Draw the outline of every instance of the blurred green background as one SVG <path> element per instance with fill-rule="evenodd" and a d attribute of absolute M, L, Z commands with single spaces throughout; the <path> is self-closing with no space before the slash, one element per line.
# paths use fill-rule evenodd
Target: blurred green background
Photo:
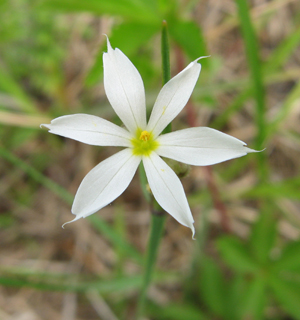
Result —
<path fill-rule="evenodd" d="M 192 125 L 208 126 L 230 134 L 248 143 L 249 147 L 265 151 L 211 167 L 192 167 L 188 176 L 182 179 L 196 223 L 196 241 L 192 241 L 189 230 L 168 217 L 160 249 L 153 283 L 149 291 L 145 319 L 164 320 L 202 320 L 300 319 L 300 243 L 299 239 L 300 217 L 300 125 L 300 3 L 296 0 L 251 1 L 185 0 L 0 0 L 0 240 L 0 319 L 8 320 L 134 319 L 143 271 L 143 262 L 149 229 L 149 210 L 136 177 L 122 196 L 98 213 L 62 228 L 63 223 L 72 219 L 70 209 L 75 192 L 86 173 L 102 160 L 116 152 L 116 148 L 93 147 L 49 134 L 38 126 L 60 115 L 82 113 L 97 115 L 120 124 L 106 98 L 103 86 L 102 52 L 106 50 L 104 33 L 109 36 L 113 47 L 118 47 L 130 58 L 141 74 L 145 84 L 149 113 L 161 86 L 160 32 L 162 21 L 167 19 L 170 39 L 171 71 L 173 76 L 198 56 L 211 55 L 209 59 L 201 60 L 203 68 L 190 102 L 173 124 L 174 130 Z"/>

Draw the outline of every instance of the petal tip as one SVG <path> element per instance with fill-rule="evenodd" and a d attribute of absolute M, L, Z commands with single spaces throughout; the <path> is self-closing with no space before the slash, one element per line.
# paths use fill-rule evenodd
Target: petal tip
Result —
<path fill-rule="evenodd" d="M 249 148 L 245 146 L 244 147 L 246 150 L 247 155 L 249 153 L 255 153 L 262 152 L 266 150 L 266 148 L 265 148 L 261 150 L 256 150 Z"/>
<path fill-rule="evenodd" d="M 81 217 L 80 216 L 76 216 L 73 220 L 67 222 L 62 225 L 62 228 L 65 229 L 64 225 L 65 227 L 65 225 L 76 221 L 80 219 Z"/>
<path fill-rule="evenodd" d="M 191 228 L 192 234 L 192 240 L 196 240 L 195 235 L 195 229 L 193 224 L 190 228 Z"/>
<path fill-rule="evenodd" d="M 111 52 L 113 49 L 110 43 L 108 36 L 106 34 L 102 34 L 106 37 L 107 43 L 107 53 Z"/>
<path fill-rule="evenodd" d="M 194 59 L 194 63 L 197 63 L 199 60 L 207 58 L 208 58 L 212 57 L 210 55 L 208 56 L 204 56 L 200 57 L 195 60 Z"/>
<path fill-rule="evenodd" d="M 49 126 L 51 125 L 49 124 L 40 124 L 40 128 L 48 128 L 46 129 L 50 130 Z"/>

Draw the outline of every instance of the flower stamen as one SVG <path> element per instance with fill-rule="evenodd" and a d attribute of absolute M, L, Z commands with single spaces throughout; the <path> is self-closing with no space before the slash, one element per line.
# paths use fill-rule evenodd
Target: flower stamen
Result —
<path fill-rule="evenodd" d="M 150 138 L 150 133 L 147 131 L 142 131 L 140 135 L 139 139 L 145 141 L 145 142 L 149 140 Z"/>

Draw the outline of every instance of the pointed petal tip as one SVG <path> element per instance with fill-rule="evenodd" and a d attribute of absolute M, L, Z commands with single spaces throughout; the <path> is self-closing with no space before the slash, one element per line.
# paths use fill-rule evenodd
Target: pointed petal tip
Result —
<path fill-rule="evenodd" d="M 193 224 L 191 228 L 190 226 L 192 233 L 192 240 L 196 240 L 195 235 L 195 229 Z"/>
<path fill-rule="evenodd" d="M 50 130 L 49 126 L 51 125 L 49 124 L 40 124 L 40 128 L 44 128 L 43 127 L 48 129 L 49 130 Z"/>
<path fill-rule="evenodd" d="M 112 50 L 113 50 L 113 49 L 110 43 L 108 36 L 106 34 L 102 34 L 106 37 L 107 43 L 107 52 L 103 52 L 105 53 L 103 54 L 108 53 Z"/>
<path fill-rule="evenodd" d="M 245 146 L 243 147 L 245 148 L 247 153 L 255 153 L 262 152 L 266 150 L 266 148 L 265 148 L 261 150 L 256 150 L 249 148 Z"/>
<path fill-rule="evenodd" d="M 212 56 L 210 55 L 206 56 L 203 56 L 198 58 L 193 62 L 197 62 L 202 59 L 209 58 Z"/>
<path fill-rule="evenodd" d="M 79 216 L 76 216 L 73 220 L 67 222 L 62 225 L 62 228 L 65 229 L 64 225 L 65 226 L 67 224 L 69 224 L 78 220 L 83 217 Z"/>

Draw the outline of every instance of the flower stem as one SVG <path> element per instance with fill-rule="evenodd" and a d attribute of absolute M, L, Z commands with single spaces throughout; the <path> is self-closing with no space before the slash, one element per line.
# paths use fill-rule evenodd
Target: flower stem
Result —
<path fill-rule="evenodd" d="M 162 23 L 161 45 L 162 66 L 162 75 L 163 85 L 164 85 L 171 79 L 169 51 L 168 31 L 167 26 L 167 22 L 164 20 Z M 164 134 L 172 131 L 171 123 L 169 123 L 162 133 Z"/>
<path fill-rule="evenodd" d="M 137 318 L 141 319 L 145 311 L 145 305 L 148 288 L 151 282 L 152 278 L 153 271 L 155 266 L 159 246 L 162 235 L 165 219 L 166 218 L 164 210 L 158 205 L 156 201 L 152 198 L 151 221 L 151 230 L 147 250 L 143 280 L 141 291 L 138 302 L 137 311 Z M 162 27 L 161 46 L 162 62 L 162 66 L 163 84 L 165 84 L 169 81 L 171 76 L 170 73 L 169 47 L 167 29 L 167 22 L 163 20 Z M 146 174 L 144 170 L 141 166 L 140 168 L 141 182 L 146 183 L 142 176 Z M 171 122 L 165 129 L 162 133 L 167 133 L 171 132 Z"/>
<path fill-rule="evenodd" d="M 151 231 L 147 251 L 145 268 L 144 272 L 143 283 L 139 299 L 138 306 L 138 319 L 142 318 L 145 310 L 145 304 L 147 291 L 152 279 L 152 276 L 157 256 L 159 246 L 163 231 L 164 224 L 166 216 L 163 211 L 152 211 L 151 218 Z"/>
<path fill-rule="evenodd" d="M 161 46 L 162 63 L 163 81 L 163 85 L 167 83 L 170 79 L 171 77 L 170 68 L 169 49 L 168 35 L 167 28 L 167 22 L 164 20 L 162 24 Z"/>

